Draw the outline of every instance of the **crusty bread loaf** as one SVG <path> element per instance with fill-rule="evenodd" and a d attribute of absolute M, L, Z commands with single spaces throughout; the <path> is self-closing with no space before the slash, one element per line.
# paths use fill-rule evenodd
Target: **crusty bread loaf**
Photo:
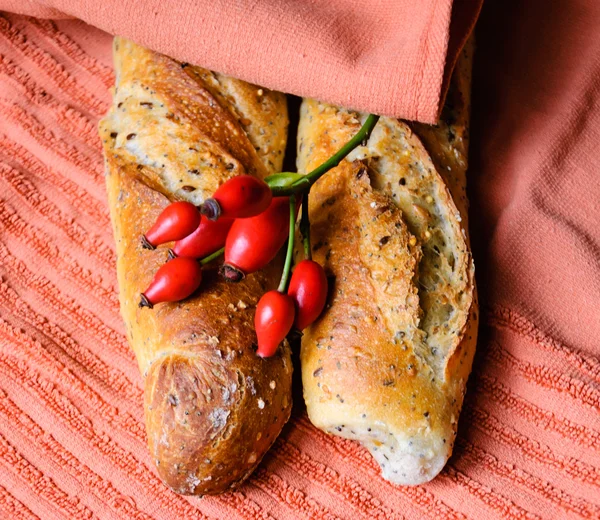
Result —
<path fill-rule="evenodd" d="M 232 176 L 248 173 L 262 177 L 281 169 L 287 129 L 287 110 L 284 96 L 195 67 L 187 66 L 117 37 L 114 47 L 117 80 L 111 109 L 99 126 L 105 152 L 108 196 L 117 248 L 117 266 L 121 309 L 129 339 L 145 381 L 145 415 L 149 447 L 163 481 L 177 492 L 187 494 L 215 494 L 236 486 L 251 473 L 279 433 L 290 414 L 292 365 L 287 343 L 273 358 L 263 359 L 255 355 L 254 308 L 260 295 L 275 286 L 280 272 L 277 265 L 250 276 L 236 286 L 220 281 L 214 269 L 207 269 L 200 292 L 184 302 L 158 305 L 152 310 L 138 308 L 139 297 L 167 256 L 167 246 L 149 252 L 141 247 L 139 238 L 171 200 L 187 200 L 197 204 L 213 194 L 218 186 Z"/>
<path fill-rule="evenodd" d="M 325 314 L 303 334 L 301 356 L 304 395 L 311 422 L 327 432 L 363 442 L 381 466 L 384 477 L 398 484 L 421 484 L 439 473 L 452 451 L 460 411 L 475 349 L 477 328 L 477 307 L 473 263 L 467 239 L 465 181 L 471 45 L 460 60 L 449 101 L 455 104 L 444 114 L 450 118 L 435 129 L 382 117 L 366 144 L 358 148 L 336 168 L 319 180 L 311 191 L 310 209 L 313 257 L 324 266 L 330 278 L 330 294 Z M 363 115 L 306 99 L 301 108 L 298 148 L 298 171 L 307 173 L 342 146 L 359 129 Z"/>

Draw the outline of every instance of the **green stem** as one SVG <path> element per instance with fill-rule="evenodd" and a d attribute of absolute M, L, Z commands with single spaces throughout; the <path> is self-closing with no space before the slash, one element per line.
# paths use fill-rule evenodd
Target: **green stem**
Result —
<path fill-rule="evenodd" d="M 203 265 L 203 266 L 208 264 L 219 257 L 224 253 L 225 248 L 224 247 L 209 255 L 200 260 L 201 265 Z"/>
<path fill-rule="evenodd" d="M 285 293 L 287 289 L 292 262 L 293 252 L 294 247 L 295 227 L 296 213 L 295 209 L 296 205 L 295 195 L 291 194 L 289 201 L 290 210 L 289 221 L 289 232 L 288 243 L 285 262 L 280 283 L 278 288 L 278 292 Z"/>
<path fill-rule="evenodd" d="M 310 260 L 312 259 L 311 247 L 310 242 L 310 232 L 309 209 L 309 194 L 308 192 L 304 195 L 304 199 L 302 203 L 302 212 L 300 224 L 300 231 L 302 235 L 304 248 L 305 259 Z"/>
<path fill-rule="evenodd" d="M 347 155 L 364 141 L 367 141 L 373 129 L 379 120 L 379 116 L 371 114 L 367 118 L 365 122 L 355 136 L 346 143 L 340 150 L 319 166 L 305 176 L 288 186 L 276 187 L 272 188 L 273 196 L 285 196 L 308 190 L 319 178 L 331 169 L 337 166 Z"/>

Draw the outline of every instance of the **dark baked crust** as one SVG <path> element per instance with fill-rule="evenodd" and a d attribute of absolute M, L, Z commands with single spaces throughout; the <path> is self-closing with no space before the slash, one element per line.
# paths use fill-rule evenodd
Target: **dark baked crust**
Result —
<path fill-rule="evenodd" d="M 231 114 L 237 113 L 242 120 L 246 112 L 243 106 L 228 106 L 236 96 L 212 94 L 201 78 L 209 73 L 200 69 L 191 74 L 178 63 L 121 39 L 115 50 L 119 91 L 115 95 L 115 105 L 99 127 L 105 150 L 108 197 L 117 249 L 117 264 L 121 309 L 130 343 L 134 349 L 145 383 L 145 415 L 149 448 L 161 477 L 175 492 L 186 494 L 216 494 L 236 486 L 253 471 L 288 419 L 290 414 L 292 365 L 287 342 L 273 358 L 263 359 L 255 355 L 254 309 L 259 297 L 276 285 L 280 271 L 277 263 L 235 285 L 224 283 L 216 274 L 216 266 L 208 266 L 200 291 L 184 302 L 158 305 L 152 310 L 138 308 L 139 296 L 166 258 L 167 246 L 149 252 L 140 246 L 140 233 L 149 228 L 160 212 L 172 199 L 186 197 L 169 189 L 177 172 L 143 164 L 145 140 L 156 154 L 172 145 L 164 135 L 165 128 L 170 128 L 182 149 L 196 146 L 199 138 L 207 148 L 237 162 L 234 174 L 248 172 L 262 176 L 280 168 L 286 133 L 273 132 L 277 138 L 270 150 L 258 152 L 252 141 L 260 143 L 260 136 L 247 134 L 243 124 Z M 277 117 L 276 125 L 284 131 L 287 124 L 285 101 L 281 95 L 262 90 L 260 97 L 255 94 L 257 88 L 240 83 L 237 96 L 255 109 L 253 124 L 257 127 Z M 232 172 L 226 168 L 210 167 L 202 162 L 193 178 L 194 196 L 204 198 Z M 166 121 L 160 115 L 145 120 L 147 107 L 141 105 L 139 114 L 119 111 L 126 105 L 133 109 L 141 103 L 152 103 L 156 108 L 163 104 L 170 116 Z M 124 132 L 139 134 L 141 143 L 131 153 L 114 134 Z M 130 82 L 136 82 L 148 88 L 136 88 L 123 98 Z M 138 91 L 147 92 L 150 100 L 139 101 Z M 209 126 L 220 123 L 221 130 L 213 133 Z M 153 128 L 143 134 L 144 124 Z M 139 125 L 125 130 L 123 125 Z M 184 128 L 180 136 L 177 127 Z"/>

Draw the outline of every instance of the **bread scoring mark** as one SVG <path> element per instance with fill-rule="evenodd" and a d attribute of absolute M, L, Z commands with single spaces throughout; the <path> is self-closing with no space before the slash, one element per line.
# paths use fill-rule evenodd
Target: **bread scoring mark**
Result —
<path fill-rule="evenodd" d="M 198 204 L 214 193 L 218 186 L 218 178 L 226 179 L 246 171 L 237 159 L 229 154 L 195 128 L 171 115 L 168 99 L 159 97 L 160 93 L 152 91 L 152 110 L 138 99 L 149 98 L 148 88 L 138 80 L 133 80 L 121 86 L 115 98 L 120 106 L 119 112 L 112 109 L 101 124 L 101 129 L 110 130 L 110 135 L 115 134 L 113 151 L 121 160 L 144 166 L 140 171 L 141 178 L 151 186 L 170 196 Z M 196 144 L 192 147 L 188 146 L 190 141 Z M 156 130 L 160 125 L 161 131 Z"/>
<path fill-rule="evenodd" d="M 281 148 L 286 143 L 281 141 L 281 136 L 286 134 L 287 128 L 287 118 L 277 111 L 277 104 L 283 101 L 283 94 L 261 89 L 257 91 L 253 85 L 247 84 L 221 74 L 197 67 L 191 66 L 186 71 L 194 80 L 200 82 L 214 98 L 210 103 L 218 103 L 231 114 L 232 118 L 240 125 L 242 132 L 237 128 L 233 128 L 232 133 L 236 136 L 243 133 L 248 139 L 254 152 L 269 171 L 280 171 L 282 167 L 283 155 Z M 256 129 L 254 121 L 260 120 L 265 113 L 271 116 L 268 124 Z M 250 93 L 258 95 L 259 104 L 249 102 L 254 100 L 254 96 Z"/>
<path fill-rule="evenodd" d="M 375 192 L 382 194 L 390 194 L 394 204 L 401 209 L 402 219 L 411 235 L 407 246 L 418 247 L 420 252 L 418 271 L 412 279 L 418 291 L 419 316 L 415 316 L 414 327 L 401 325 L 396 315 L 389 311 L 389 294 L 384 294 L 390 285 L 379 286 L 379 304 L 382 309 L 388 309 L 386 316 L 389 330 L 399 329 L 409 335 L 406 340 L 425 365 L 433 367 L 437 377 L 444 379 L 447 360 L 462 339 L 472 299 L 472 264 L 464 237 L 464 232 L 454 217 L 458 213 L 446 188 L 419 142 L 404 123 L 382 117 L 366 146 L 360 147 L 354 151 L 368 167 L 369 178 Z M 375 209 L 376 202 L 370 201 L 370 208 Z M 364 245 L 372 255 L 370 244 Z"/>

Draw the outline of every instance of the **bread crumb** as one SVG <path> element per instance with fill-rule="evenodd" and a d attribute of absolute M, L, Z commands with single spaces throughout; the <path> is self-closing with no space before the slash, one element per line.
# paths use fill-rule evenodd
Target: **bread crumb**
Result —
<path fill-rule="evenodd" d="M 249 388 L 251 395 L 256 395 L 256 391 L 253 378 L 250 376 L 249 375 L 246 379 L 246 386 Z"/>
<path fill-rule="evenodd" d="M 256 462 L 257 458 L 257 457 L 256 453 L 252 452 L 248 459 L 248 463 L 250 463 L 251 464 Z"/>
<path fill-rule="evenodd" d="M 239 300 L 237 304 L 237 307 L 240 309 L 246 309 L 248 305 L 241 300 Z"/>
<path fill-rule="evenodd" d="M 259 398 L 258 401 L 258 408 L 260 409 L 264 409 L 265 405 L 265 403 L 263 399 Z"/>
<path fill-rule="evenodd" d="M 211 422 L 214 429 L 219 430 L 225 426 L 227 422 L 230 412 L 222 408 L 214 408 L 209 415 L 209 419 Z"/>
<path fill-rule="evenodd" d="M 168 448 L 170 445 L 168 441 L 168 437 L 166 432 L 163 429 L 163 433 L 159 441 L 159 445 L 162 445 Z"/>
<path fill-rule="evenodd" d="M 195 474 L 191 473 L 189 473 L 187 479 L 187 483 L 189 487 L 189 491 L 193 494 L 196 488 L 201 482 L 201 481 Z"/>
<path fill-rule="evenodd" d="M 289 372 L 289 370 L 286 359 L 284 356 L 283 359 L 282 359 L 285 372 L 287 375 Z M 284 345 L 287 347 L 289 347 L 289 342 L 288 344 L 287 339 L 284 340 Z"/>
<path fill-rule="evenodd" d="M 222 398 L 224 402 L 225 402 L 229 401 L 230 397 L 230 390 L 225 386 L 223 386 L 222 391 Z"/>
<path fill-rule="evenodd" d="M 272 380 L 269 385 L 269 386 L 273 391 L 276 387 L 276 383 L 274 380 Z"/>

